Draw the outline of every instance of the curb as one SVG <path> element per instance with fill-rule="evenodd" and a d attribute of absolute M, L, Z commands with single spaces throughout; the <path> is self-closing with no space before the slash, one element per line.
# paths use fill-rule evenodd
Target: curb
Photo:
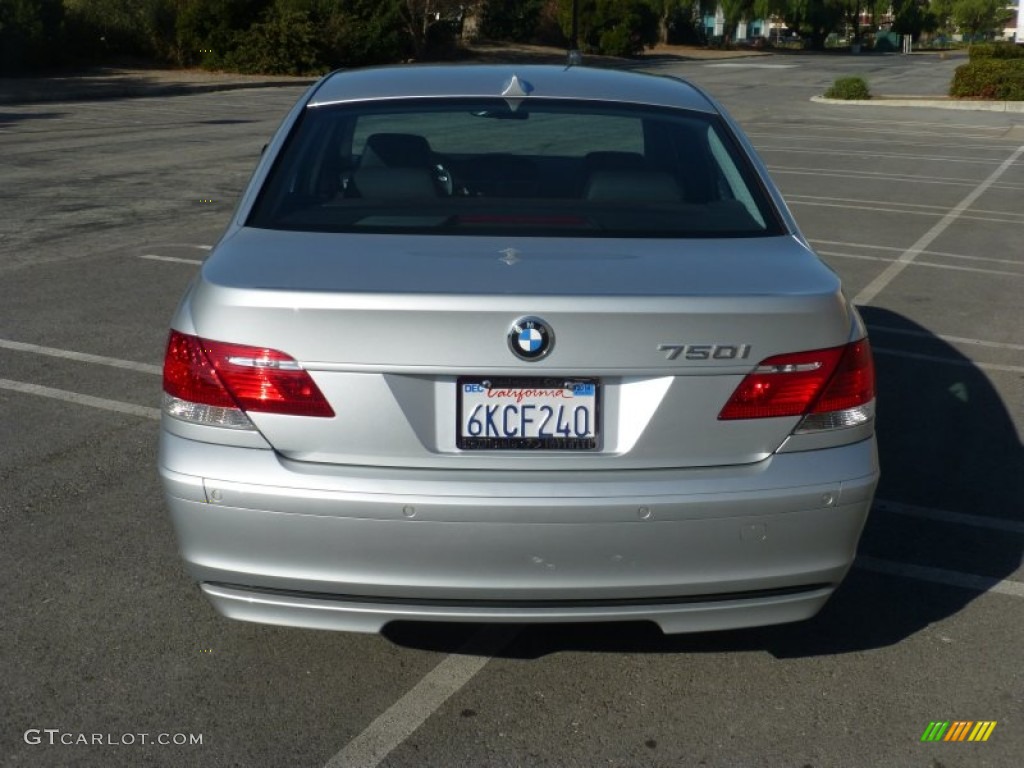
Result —
<path fill-rule="evenodd" d="M 1015 113 L 1024 113 L 1024 101 L 982 101 L 933 98 L 901 97 L 882 97 L 866 100 L 853 100 L 833 99 L 820 96 L 812 96 L 810 100 L 816 103 L 853 106 L 892 107 L 922 107 L 952 110 Z"/>
<path fill-rule="evenodd" d="M 0 106 L 23 105 L 27 104 L 173 96 L 234 90 L 279 87 L 307 87 L 315 82 L 315 78 L 296 78 L 292 80 L 267 80 L 190 83 L 183 82 L 172 83 L 136 84 L 110 83 L 86 83 L 64 86 L 42 83 L 35 87 L 19 91 L 15 89 L 11 91 L 3 90 L 7 83 L 0 83 Z"/>

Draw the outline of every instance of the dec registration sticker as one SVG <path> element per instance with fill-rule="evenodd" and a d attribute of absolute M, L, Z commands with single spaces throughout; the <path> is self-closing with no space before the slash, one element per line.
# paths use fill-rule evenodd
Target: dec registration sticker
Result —
<path fill-rule="evenodd" d="M 462 377 L 458 381 L 458 414 L 457 447 L 461 449 L 516 450 L 594 450 L 598 447 L 600 383 L 594 379 L 539 378 L 535 379 L 491 379 Z"/>

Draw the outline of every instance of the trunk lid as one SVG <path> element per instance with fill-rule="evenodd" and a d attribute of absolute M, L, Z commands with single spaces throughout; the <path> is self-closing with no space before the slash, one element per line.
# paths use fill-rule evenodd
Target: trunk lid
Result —
<path fill-rule="evenodd" d="M 219 245 L 205 265 L 187 304 L 197 334 L 208 338 L 277 349 L 294 357 L 309 371 L 337 413 L 333 420 L 251 413 L 252 420 L 278 452 L 294 460 L 380 466 L 577 469 L 713 466 L 749 463 L 766 458 L 791 433 L 796 417 L 720 422 L 716 416 L 742 379 L 759 361 L 774 355 L 841 345 L 848 341 L 852 321 L 836 275 L 794 237 L 716 240 L 505 238 L 380 235 L 344 236 L 243 229 Z M 599 380 L 599 448 L 589 451 L 458 450 L 456 442 L 459 377 Z M 507 334 L 517 319 L 540 317 L 555 336 L 551 353 L 539 361 L 520 360 L 511 352 Z"/>

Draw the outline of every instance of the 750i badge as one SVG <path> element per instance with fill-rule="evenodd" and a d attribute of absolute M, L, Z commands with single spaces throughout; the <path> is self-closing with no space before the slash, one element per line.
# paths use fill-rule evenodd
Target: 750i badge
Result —
<path fill-rule="evenodd" d="M 681 357 L 686 360 L 696 361 L 713 360 L 733 360 L 748 359 L 751 348 L 750 344 L 733 345 L 723 344 L 659 344 L 657 349 L 666 353 L 666 360 L 675 360 Z"/>

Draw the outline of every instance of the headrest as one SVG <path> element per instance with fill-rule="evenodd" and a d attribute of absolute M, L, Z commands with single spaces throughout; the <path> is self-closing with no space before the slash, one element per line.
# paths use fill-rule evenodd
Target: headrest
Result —
<path fill-rule="evenodd" d="M 426 168 L 361 167 L 355 171 L 352 178 L 355 189 L 362 198 L 370 198 L 394 200 L 399 199 L 419 199 L 436 197 L 438 192 L 430 171 Z"/>
<path fill-rule="evenodd" d="M 378 133 L 370 135 L 367 139 L 361 163 L 362 166 L 373 165 L 392 167 L 428 167 L 431 163 L 432 152 L 427 139 L 420 135 L 395 133 Z"/>
<path fill-rule="evenodd" d="M 643 155 L 634 152 L 618 151 L 595 151 L 587 154 L 584 159 L 585 164 L 590 171 L 605 170 L 643 170 L 646 166 L 646 161 Z"/>
<path fill-rule="evenodd" d="M 683 202 L 682 190 L 674 177 L 664 172 L 621 170 L 602 170 L 593 172 L 590 176 L 586 191 L 586 198 L 590 200 L 616 200 L 640 202 Z"/>

